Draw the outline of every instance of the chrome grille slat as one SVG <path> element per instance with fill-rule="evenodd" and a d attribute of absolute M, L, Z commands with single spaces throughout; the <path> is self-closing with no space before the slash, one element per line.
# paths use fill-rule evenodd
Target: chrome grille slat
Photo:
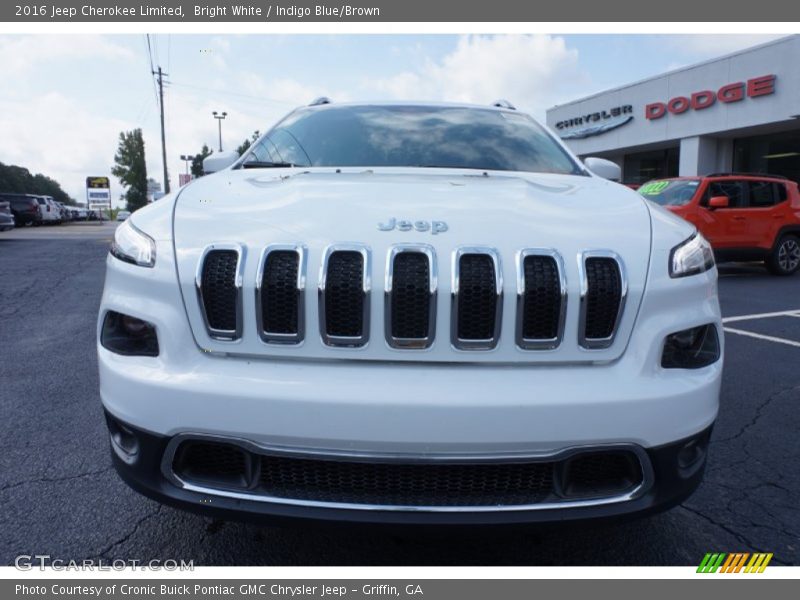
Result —
<path fill-rule="evenodd" d="M 459 247 L 453 254 L 451 304 L 451 344 L 458 350 L 491 350 L 497 346 L 501 334 L 503 289 L 501 261 L 497 251 L 491 247 Z"/>
<path fill-rule="evenodd" d="M 242 271 L 244 259 L 244 250 L 240 245 L 231 243 L 219 243 L 208 246 L 204 249 L 199 262 L 195 280 L 197 293 L 204 324 L 210 337 L 223 341 L 234 341 L 241 338 L 243 325 L 242 304 Z"/>
<path fill-rule="evenodd" d="M 262 340 L 268 343 L 285 344 L 300 344 L 305 338 L 305 283 L 306 253 L 305 247 L 300 244 L 273 244 L 266 247 L 262 253 L 256 279 L 256 312 L 258 331 Z"/>
<path fill-rule="evenodd" d="M 566 280 L 563 261 L 558 252 L 552 249 L 536 248 L 522 249 L 517 255 L 517 278 L 518 284 L 516 326 L 516 342 L 518 347 L 525 350 L 547 350 L 557 348 L 562 342 L 566 318 L 567 296 Z"/>
<path fill-rule="evenodd" d="M 369 248 L 359 244 L 335 244 L 326 248 L 322 263 L 319 284 L 319 314 L 320 332 L 323 342 L 328 346 L 362 347 L 369 341 L 370 327 L 370 307 L 371 269 Z"/>
<path fill-rule="evenodd" d="M 624 309 L 627 293 L 627 281 L 623 263 L 617 254 L 608 250 L 593 250 L 584 252 L 579 256 L 579 268 L 581 275 L 581 290 L 579 328 L 579 345 L 586 349 L 595 350 L 608 348 L 613 344 Z"/>
<path fill-rule="evenodd" d="M 432 246 L 424 244 L 399 244 L 391 247 L 387 255 L 384 312 L 385 336 L 388 344 L 394 348 L 419 349 L 430 347 L 434 341 L 436 324 L 437 280 L 435 252 Z"/>

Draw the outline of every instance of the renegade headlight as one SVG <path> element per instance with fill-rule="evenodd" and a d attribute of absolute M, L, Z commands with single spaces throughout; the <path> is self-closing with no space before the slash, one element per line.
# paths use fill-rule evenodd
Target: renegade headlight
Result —
<path fill-rule="evenodd" d="M 705 238 L 698 231 L 694 235 L 681 244 L 671 250 L 669 262 L 669 271 L 670 277 L 675 278 L 688 276 L 701 273 L 711 269 L 714 265 L 714 257 L 712 248 Z"/>
<path fill-rule="evenodd" d="M 154 240 L 142 232 L 133 225 L 130 220 L 126 220 L 116 229 L 110 250 L 111 254 L 120 260 L 143 267 L 153 267 L 155 263 L 156 250 Z"/>

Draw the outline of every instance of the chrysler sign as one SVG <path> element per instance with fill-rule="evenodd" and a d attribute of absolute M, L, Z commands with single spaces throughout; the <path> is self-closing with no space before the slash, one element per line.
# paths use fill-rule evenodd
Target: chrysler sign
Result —
<path fill-rule="evenodd" d="M 557 122 L 555 126 L 562 139 L 580 139 L 600 134 L 617 128 L 630 122 L 633 118 L 633 105 L 622 105 L 598 112 L 594 112 Z"/>
<path fill-rule="evenodd" d="M 776 75 L 767 75 L 750 79 L 745 82 L 738 82 L 725 85 L 717 90 L 703 90 L 693 93 L 688 96 L 677 96 L 665 102 L 655 102 L 645 105 L 645 118 L 649 120 L 660 119 L 668 113 L 674 115 L 681 114 L 691 110 L 695 111 L 708 108 L 718 102 L 727 104 L 741 101 L 747 98 L 753 98 L 773 94 L 775 90 Z"/>

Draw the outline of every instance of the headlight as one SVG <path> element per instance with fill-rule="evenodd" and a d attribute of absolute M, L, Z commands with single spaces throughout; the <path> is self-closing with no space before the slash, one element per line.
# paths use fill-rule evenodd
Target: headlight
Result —
<path fill-rule="evenodd" d="M 127 220 L 116 229 L 110 250 L 111 254 L 121 260 L 133 264 L 145 267 L 153 267 L 155 263 L 155 242 L 148 236 L 139 230 L 128 220 Z"/>
<path fill-rule="evenodd" d="M 672 249 L 670 256 L 669 273 L 672 278 L 684 277 L 704 272 L 710 269 L 714 266 L 714 257 L 712 248 L 705 238 L 697 231 L 693 236 L 681 244 Z"/>

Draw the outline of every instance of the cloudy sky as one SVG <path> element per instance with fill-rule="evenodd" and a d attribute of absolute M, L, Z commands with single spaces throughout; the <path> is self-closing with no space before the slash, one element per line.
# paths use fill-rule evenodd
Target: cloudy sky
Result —
<path fill-rule="evenodd" d="M 686 36 L 580 35 L 485 36 L 419 35 L 378 36 L 362 35 L 256 35 L 150 35 L 150 51 L 146 35 L 87 36 L 77 35 L 0 35 L 0 82 L 0 162 L 20 165 L 55 178 L 73 198 L 83 201 L 85 176 L 109 175 L 120 131 L 141 127 L 144 132 L 149 176 L 162 181 L 158 108 L 150 64 L 161 65 L 170 76 L 165 98 L 168 164 L 173 190 L 184 167 L 179 155 L 198 152 L 204 143 L 217 148 L 217 124 L 211 114 L 213 110 L 229 112 L 223 126 L 223 149 L 233 149 L 254 130 L 264 130 L 294 107 L 323 94 L 335 100 L 447 100 L 486 103 L 504 97 L 541 120 L 550 106 L 769 40 L 775 36 L 709 35 Z M 118 184 L 111 190 L 116 199 L 122 191 Z"/>

